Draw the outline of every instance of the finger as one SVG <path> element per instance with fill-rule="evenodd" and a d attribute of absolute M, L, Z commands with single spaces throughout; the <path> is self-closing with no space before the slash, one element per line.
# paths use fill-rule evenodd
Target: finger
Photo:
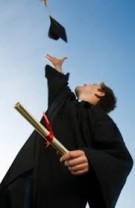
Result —
<path fill-rule="evenodd" d="M 64 161 L 69 159 L 70 157 L 69 151 L 68 153 L 66 153 L 60 158 L 60 162 L 64 162 Z"/>
<path fill-rule="evenodd" d="M 51 61 L 55 58 L 54 57 L 49 55 L 48 53 L 46 56 L 46 58 L 50 61 Z"/>
<path fill-rule="evenodd" d="M 88 164 L 86 163 L 81 164 L 76 166 L 68 166 L 68 168 L 71 172 L 74 171 L 82 171 L 86 169 L 87 171 L 88 169 Z"/>
<path fill-rule="evenodd" d="M 51 58 L 53 57 L 48 54 L 46 54 L 46 57 Z"/>
<path fill-rule="evenodd" d="M 84 154 L 84 152 L 80 150 L 76 150 L 74 151 L 69 151 L 69 152 L 64 154 L 60 159 L 61 162 L 67 160 L 72 159 L 78 157 L 83 154 Z"/>
<path fill-rule="evenodd" d="M 73 171 L 70 172 L 74 175 L 82 175 L 88 172 L 88 170 L 86 168 L 85 170 Z"/>
<path fill-rule="evenodd" d="M 66 161 L 68 166 L 72 167 L 73 166 L 80 165 L 87 162 L 86 158 L 84 157 L 79 157 L 74 159 L 68 160 Z"/>
<path fill-rule="evenodd" d="M 50 62 L 52 59 L 52 57 L 46 56 L 46 57 Z"/>
<path fill-rule="evenodd" d="M 64 60 L 68 59 L 68 57 L 64 57 L 63 59 L 62 57 L 62 61 L 66 61 Z"/>

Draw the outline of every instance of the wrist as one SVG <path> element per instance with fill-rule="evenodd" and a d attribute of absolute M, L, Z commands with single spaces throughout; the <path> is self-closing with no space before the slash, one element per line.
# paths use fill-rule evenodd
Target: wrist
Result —
<path fill-rule="evenodd" d="M 54 68 L 58 71 L 62 73 L 64 73 L 62 71 L 62 67 L 59 65 L 54 65 Z"/>

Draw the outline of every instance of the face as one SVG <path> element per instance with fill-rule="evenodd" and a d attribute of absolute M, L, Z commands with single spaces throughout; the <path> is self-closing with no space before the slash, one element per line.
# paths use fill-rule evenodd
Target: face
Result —
<path fill-rule="evenodd" d="M 100 99 L 102 97 L 106 94 L 105 93 L 101 91 L 102 87 L 104 83 L 101 83 L 97 84 L 85 84 L 82 86 L 78 86 L 75 88 L 75 92 L 77 96 L 80 99 L 78 100 L 82 100 L 90 102 L 90 103 L 95 105 Z"/>
<path fill-rule="evenodd" d="M 77 86 L 75 89 L 75 93 L 76 91 L 77 96 L 81 93 L 85 93 L 85 94 L 89 93 L 90 94 L 94 94 L 99 93 L 102 88 L 102 84 L 104 83 L 101 83 L 97 84 L 85 84 L 82 86 Z"/>

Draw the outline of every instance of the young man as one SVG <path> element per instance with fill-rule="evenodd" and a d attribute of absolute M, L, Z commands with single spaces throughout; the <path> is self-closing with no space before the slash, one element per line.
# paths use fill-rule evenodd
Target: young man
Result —
<path fill-rule="evenodd" d="M 105 86 L 103 82 L 102 83 L 96 84 L 84 84 L 84 86 L 78 86 L 75 88 L 75 92 L 78 99 L 78 101 L 84 101 L 92 105 L 97 107 L 97 106 L 105 112 L 108 113 L 115 108 L 116 103 L 116 99 L 113 92 L 109 87 Z M 77 151 L 68 152 L 70 153 L 64 155 L 61 159 L 61 161 L 65 161 L 65 163 L 68 167 L 72 174 L 77 175 L 84 174 L 84 173 L 89 171 L 89 165 L 88 160 L 84 151 L 76 150 Z M 46 57 L 53 65 L 55 69 L 59 72 L 63 74 L 62 67 L 63 62 L 68 58 L 66 57 L 65 57 L 62 59 L 58 59 L 49 55 L 46 56 Z M 74 162 L 74 157 L 75 159 L 75 165 Z M 51 83 L 54 85 L 53 83 L 55 82 Z"/>
<path fill-rule="evenodd" d="M 72 92 L 68 86 L 68 80 L 69 74 L 64 75 L 62 71 L 62 65 L 66 58 L 60 59 L 47 55 L 47 59 L 53 64 L 54 68 L 48 65 L 46 67 L 46 76 L 48 83 L 48 109 L 46 113 L 53 129 L 55 137 L 70 151 L 61 157 L 52 147 L 45 148 L 44 142 L 38 133 L 34 131 L 16 158 L 1 184 L 0 205 L 3 208 L 51 208 L 56 207 L 63 208 L 85 208 L 87 201 L 91 208 L 114 208 L 122 188 L 132 167 L 133 161 L 125 145 L 121 135 L 116 125 L 107 114 L 109 112 L 114 109 L 116 101 L 115 97 L 111 89 L 106 86 L 102 83 L 98 84 L 79 86 L 75 89 L 76 95 Z M 44 118 L 40 121 L 44 124 Z"/>

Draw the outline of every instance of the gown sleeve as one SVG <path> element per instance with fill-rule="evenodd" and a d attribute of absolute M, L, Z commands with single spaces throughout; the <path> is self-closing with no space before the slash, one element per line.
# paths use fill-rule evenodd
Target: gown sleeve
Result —
<path fill-rule="evenodd" d="M 127 149 L 120 132 L 119 131 L 118 127 L 116 125 L 108 115 L 99 113 L 93 124 L 92 129 L 93 139 L 92 143 L 93 143 L 92 147 L 84 149 L 91 166 L 99 183 L 100 188 L 106 205 L 105 207 L 108 208 L 114 208 L 121 191 L 126 181 L 128 175 L 132 168 L 133 162 L 133 161 L 128 150 Z"/>
<path fill-rule="evenodd" d="M 48 107 L 50 107 L 50 106 L 60 93 L 62 92 L 64 93 L 66 91 L 72 92 L 71 91 L 68 86 L 69 73 L 66 74 L 66 75 L 59 72 L 55 69 L 49 65 L 46 65 L 45 70 L 45 75 L 47 79 L 48 87 Z"/>

